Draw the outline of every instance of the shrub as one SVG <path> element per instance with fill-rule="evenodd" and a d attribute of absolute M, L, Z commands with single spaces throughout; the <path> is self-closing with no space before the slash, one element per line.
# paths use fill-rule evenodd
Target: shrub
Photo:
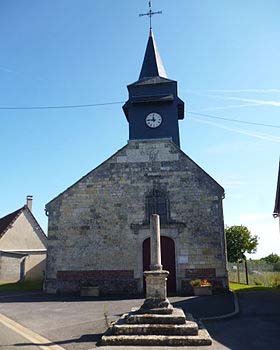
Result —
<path fill-rule="evenodd" d="M 278 274 L 272 277 L 271 286 L 275 288 L 280 288 L 280 275 Z"/>
<path fill-rule="evenodd" d="M 203 286 L 201 287 L 211 286 L 211 283 L 206 279 L 195 279 L 197 280 L 193 280 L 189 283 L 194 287 L 195 286 Z"/>
<path fill-rule="evenodd" d="M 189 283 L 194 287 L 195 286 L 200 286 L 201 284 L 201 280 L 199 279 L 195 279 L 197 280 L 193 280 Z"/>
<path fill-rule="evenodd" d="M 254 277 L 253 282 L 254 284 L 258 286 L 264 285 L 263 284 L 259 279 L 255 278 Z"/>
<path fill-rule="evenodd" d="M 275 263 L 273 267 L 273 270 L 279 272 L 280 272 L 280 261 L 279 261 Z"/>

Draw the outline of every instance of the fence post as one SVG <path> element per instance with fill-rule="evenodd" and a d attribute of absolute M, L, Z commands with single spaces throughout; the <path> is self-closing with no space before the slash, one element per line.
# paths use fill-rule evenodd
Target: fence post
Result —
<path fill-rule="evenodd" d="M 240 285 L 240 272 L 239 261 L 237 261 L 237 281 Z"/>
<path fill-rule="evenodd" d="M 246 257 L 244 261 L 245 269 L 246 283 L 248 285 L 249 285 L 248 270 L 247 261 Z"/>

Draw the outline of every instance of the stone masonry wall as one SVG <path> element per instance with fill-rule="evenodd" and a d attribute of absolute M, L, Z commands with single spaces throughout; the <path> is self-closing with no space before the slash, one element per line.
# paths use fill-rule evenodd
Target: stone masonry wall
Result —
<path fill-rule="evenodd" d="M 198 276 L 209 278 L 207 271 L 212 271 L 210 277 L 214 285 L 228 288 L 227 279 L 222 202 L 224 191 L 215 181 L 169 140 L 148 141 L 132 141 L 101 165 L 78 181 L 46 206 L 49 215 L 46 290 L 50 292 L 72 288 L 76 291 L 84 281 L 85 271 L 92 272 L 106 295 L 106 287 L 110 293 L 120 293 L 120 285 L 131 285 L 131 289 L 123 287 L 125 293 L 133 294 L 142 291 L 142 243 L 149 235 L 149 229 L 145 215 L 145 198 L 154 188 L 163 191 L 167 194 L 170 205 L 170 221 L 162 226 L 162 234 L 173 239 L 175 243 L 177 291 L 183 293 L 190 293 L 190 281 Z M 74 281 L 72 287 L 65 274 L 79 274 Z M 105 271 L 115 271 L 115 277 L 101 278 Z M 129 279 L 119 271 L 131 271 Z"/>

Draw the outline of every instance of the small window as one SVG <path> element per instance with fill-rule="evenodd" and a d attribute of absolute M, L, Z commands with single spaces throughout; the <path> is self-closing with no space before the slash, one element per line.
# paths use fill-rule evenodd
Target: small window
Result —
<path fill-rule="evenodd" d="M 169 202 L 167 197 L 165 193 L 161 191 L 157 190 L 153 190 L 146 198 L 146 219 L 149 223 L 150 222 L 150 218 L 152 214 L 156 214 L 160 215 L 160 222 L 163 223 L 168 223 L 169 221 L 170 214 L 169 213 Z"/>

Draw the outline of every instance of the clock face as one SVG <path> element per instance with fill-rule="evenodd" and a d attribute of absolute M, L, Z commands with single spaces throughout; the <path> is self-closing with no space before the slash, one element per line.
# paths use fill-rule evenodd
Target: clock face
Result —
<path fill-rule="evenodd" d="M 162 118 L 160 114 L 154 112 L 149 114 L 148 114 L 146 118 L 146 124 L 151 128 L 156 128 L 161 125 L 162 121 Z"/>

